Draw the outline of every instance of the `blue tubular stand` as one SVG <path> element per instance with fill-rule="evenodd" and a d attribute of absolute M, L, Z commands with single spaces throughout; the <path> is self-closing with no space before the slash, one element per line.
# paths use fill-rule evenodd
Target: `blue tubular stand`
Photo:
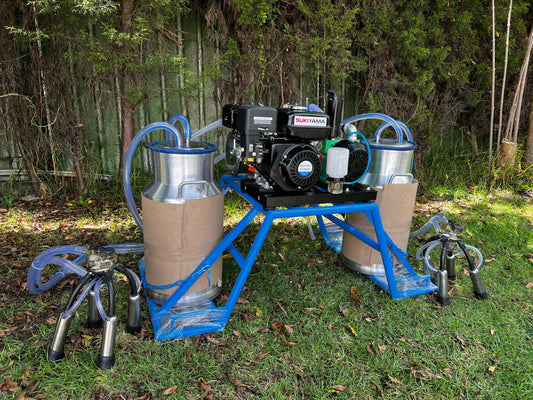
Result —
<path fill-rule="evenodd" d="M 246 193 L 242 192 L 239 183 L 244 177 L 224 175 L 220 183 L 226 193 L 232 189 L 253 206 L 236 226 L 229 232 L 213 250 L 181 284 L 165 303 L 159 306 L 147 297 L 148 304 L 156 340 L 170 340 L 223 330 L 225 327 L 274 220 L 284 218 L 316 216 L 320 229 L 327 244 L 339 253 L 340 249 L 335 241 L 330 240 L 331 233 L 326 228 L 323 218 L 330 220 L 335 226 L 350 233 L 371 247 L 381 252 L 385 271 L 385 276 L 368 276 L 372 280 L 396 299 L 430 293 L 437 289 L 428 275 L 419 276 L 408 263 L 402 250 L 398 248 L 384 231 L 377 202 L 367 202 L 352 204 L 345 203 L 330 205 L 268 209 L 264 210 L 263 205 Z M 240 272 L 225 304 L 217 307 L 210 301 L 191 307 L 181 306 L 178 302 L 194 284 L 227 249 L 240 268 Z M 233 241 L 237 238 L 259 213 L 264 214 L 264 220 L 246 257 L 233 245 Z M 377 240 L 371 239 L 336 216 L 354 212 L 364 212 L 375 227 Z M 394 271 L 394 256 L 400 261 L 403 267 Z M 144 278 L 144 264 L 141 260 L 139 267 Z"/>

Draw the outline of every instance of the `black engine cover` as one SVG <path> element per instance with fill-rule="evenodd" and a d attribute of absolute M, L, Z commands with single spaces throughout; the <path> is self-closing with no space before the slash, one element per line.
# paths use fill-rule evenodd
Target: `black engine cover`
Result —
<path fill-rule="evenodd" d="M 322 170 L 322 156 L 313 146 L 304 143 L 294 144 L 285 143 L 281 144 L 269 144 L 268 152 L 269 156 L 265 158 L 261 164 L 257 165 L 257 168 L 262 175 L 271 179 L 278 187 L 284 191 L 305 191 L 310 189 L 316 185 L 320 178 Z"/>

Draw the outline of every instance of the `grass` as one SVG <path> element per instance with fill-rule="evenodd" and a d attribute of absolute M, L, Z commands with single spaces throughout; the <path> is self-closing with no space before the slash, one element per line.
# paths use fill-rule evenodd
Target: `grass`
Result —
<path fill-rule="evenodd" d="M 272 227 L 246 285 L 224 331 L 168 342 L 155 342 L 145 302 L 142 307 L 142 332 L 134 336 L 124 332 L 127 292 L 124 284 L 117 283 L 119 330 L 116 336 L 116 367 L 103 372 L 95 367 L 102 332 L 85 328 L 86 306 L 81 306 L 68 334 L 65 359 L 57 363 L 47 363 L 46 350 L 55 329 L 55 322 L 76 279 L 66 279 L 53 289 L 34 297 L 24 287 L 29 264 L 43 249 L 62 244 L 85 245 L 143 241 L 124 205 L 102 199 L 73 203 L 65 199 L 48 204 L 44 201 L 21 203 L 0 211 L 0 243 L 0 308 L 0 397 L 8 399 L 328 399 L 533 399 L 533 204 L 531 198 L 485 185 L 460 184 L 443 186 L 435 182 L 420 186 L 412 227 L 417 228 L 439 211 L 465 225 L 464 242 L 480 248 L 486 260 L 481 274 L 490 298 L 484 301 L 476 300 L 462 262 L 458 264 L 458 277 L 451 290 L 451 305 L 442 308 L 431 295 L 395 300 L 363 276 L 347 270 L 340 258 L 319 239 L 312 241 L 304 220 L 281 221 Z M 247 206 L 235 195 L 226 198 L 225 219 L 227 230 L 243 216 Z M 224 259 L 224 295 L 239 270 L 232 259 Z M 239 247 L 247 247 L 260 226 L 260 217 L 240 237 Z M 410 239 L 409 253 L 414 254 L 426 238 Z M 136 257 L 120 258 L 125 265 L 136 270 Z M 421 273 L 421 266 L 411 255 L 408 260 Z"/>

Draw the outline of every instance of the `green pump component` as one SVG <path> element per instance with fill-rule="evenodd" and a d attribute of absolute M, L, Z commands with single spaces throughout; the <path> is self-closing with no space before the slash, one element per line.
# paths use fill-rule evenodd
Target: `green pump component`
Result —
<path fill-rule="evenodd" d="M 320 151 L 323 156 L 323 168 L 321 178 L 320 178 L 322 182 L 327 183 L 328 179 L 326 171 L 327 159 L 327 154 L 330 148 L 335 147 L 343 147 L 349 149 L 348 174 L 345 178 L 345 182 L 349 184 L 355 183 L 361 179 L 368 170 L 370 153 L 369 152 L 368 147 L 365 143 L 366 141 L 363 135 L 355 131 L 355 126 L 348 124 L 344 127 L 344 131 L 350 134 L 348 139 L 338 138 L 322 140 Z"/>

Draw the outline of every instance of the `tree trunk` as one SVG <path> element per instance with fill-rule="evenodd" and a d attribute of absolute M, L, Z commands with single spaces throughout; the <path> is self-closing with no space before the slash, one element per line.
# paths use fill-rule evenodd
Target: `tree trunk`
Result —
<path fill-rule="evenodd" d="M 499 155 L 498 153 L 497 166 L 498 168 L 505 167 L 514 167 L 516 162 L 517 143 L 506 140 L 502 140 Z"/>
<path fill-rule="evenodd" d="M 477 135 L 475 131 L 473 129 L 470 134 L 471 144 L 473 153 L 475 157 L 477 157 L 479 156 L 479 152 L 477 139 Z"/>
<path fill-rule="evenodd" d="M 527 77 L 530 55 L 533 49 L 533 28 L 529 35 L 527 50 L 523 62 L 510 114 L 504 139 L 502 141 L 502 147 L 498 156 L 498 161 L 497 163 L 499 167 L 513 167 L 516 161 L 516 154 L 518 138 L 518 133 L 523 95 Z"/>
<path fill-rule="evenodd" d="M 85 183 L 83 171 L 83 154 L 82 150 L 83 136 L 83 126 L 81 123 L 81 114 L 79 104 L 78 92 L 77 88 L 78 88 L 73 59 L 73 54 L 70 42 L 68 46 L 69 56 L 69 65 L 71 85 L 72 95 L 72 105 L 76 126 L 72 131 L 73 137 L 69 139 L 73 160 L 74 170 L 76 178 L 78 194 L 81 194 L 85 188 Z M 68 110 L 66 106 L 64 110 Z"/>
<path fill-rule="evenodd" d="M 20 136 L 17 136 L 16 141 L 17 139 L 17 144 L 23 161 L 31 182 L 34 193 L 39 197 L 43 197 L 47 195 L 47 192 L 44 185 L 40 181 L 35 171 L 33 166 L 32 161 L 26 152 L 23 144 L 22 144 Z"/>
<path fill-rule="evenodd" d="M 527 165 L 533 165 L 533 97 L 530 104 L 529 120 L 528 131 L 526 142 L 525 156 L 524 156 L 526 164 Z"/>
<path fill-rule="evenodd" d="M 129 100 L 130 91 L 133 87 L 134 77 L 132 72 L 126 64 L 120 73 L 121 90 L 123 98 L 120 112 L 121 112 L 122 127 L 121 138 L 121 148 L 119 172 L 119 176 L 121 176 L 126 152 L 134 136 L 135 131 L 134 122 L 133 106 Z M 121 32 L 130 35 L 131 33 L 132 15 L 133 9 L 133 0 L 122 0 L 122 9 Z"/>

